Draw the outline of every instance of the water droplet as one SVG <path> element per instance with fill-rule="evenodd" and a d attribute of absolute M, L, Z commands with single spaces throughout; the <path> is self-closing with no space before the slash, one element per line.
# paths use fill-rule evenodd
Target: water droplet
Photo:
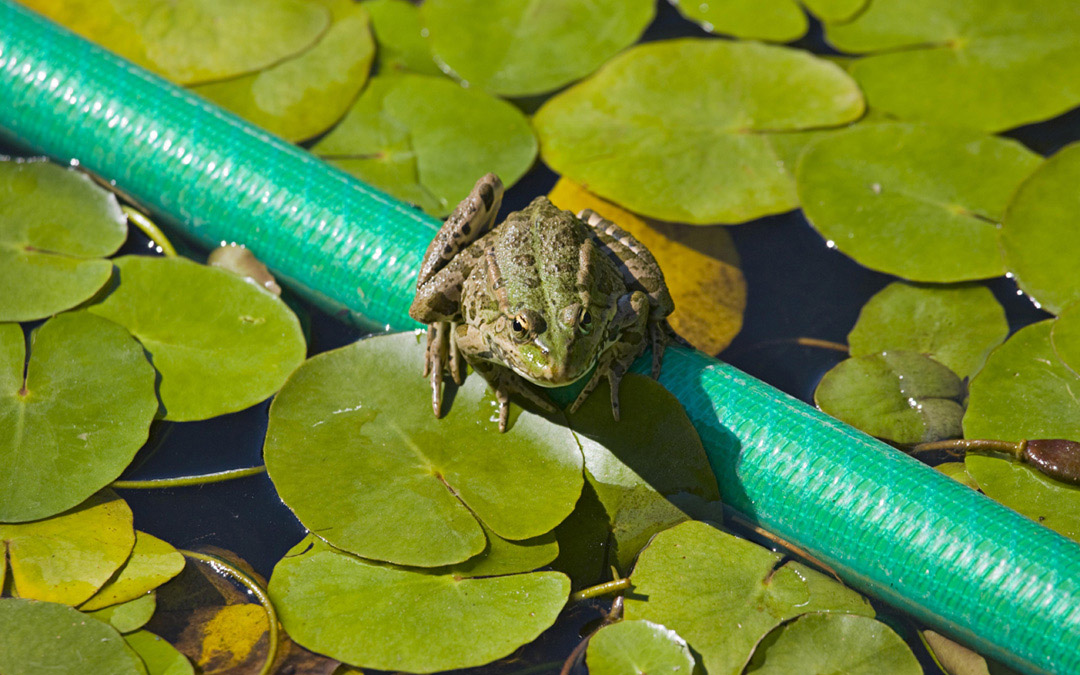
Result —
<path fill-rule="evenodd" d="M 880 194 L 882 190 L 882 187 L 880 183 L 873 183 L 870 187 L 871 191 L 875 194 Z"/>

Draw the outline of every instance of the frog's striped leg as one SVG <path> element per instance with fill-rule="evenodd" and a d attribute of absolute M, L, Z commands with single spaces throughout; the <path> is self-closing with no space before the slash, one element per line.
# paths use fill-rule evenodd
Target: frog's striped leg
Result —
<path fill-rule="evenodd" d="M 641 291 L 635 291 L 619 298 L 617 311 L 608 330 L 620 337 L 600 355 L 597 366 L 589 381 L 569 408 L 569 413 L 574 413 L 598 385 L 603 377 L 607 377 L 609 381 L 613 416 L 616 421 L 620 419 L 619 388 L 620 381 L 632 364 L 645 349 L 647 332 L 649 333 L 651 305 L 647 295 Z"/>
<path fill-rule="evenodd" d="M 418 289 L 450 262 L 462 250 L 491 230 L 494 225 L 501 203 L 504 189 L 500 179 L 492 172 L 479 179 L 468 196 L 461 201 L 444 223 L 430 244 L 422 261 L 417 283 Z"/>

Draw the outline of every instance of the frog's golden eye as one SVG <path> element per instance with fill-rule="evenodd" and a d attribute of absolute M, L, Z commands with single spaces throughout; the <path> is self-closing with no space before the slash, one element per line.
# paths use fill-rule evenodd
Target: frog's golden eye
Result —
<path fill-rule="evenodd" d="M 527 317 L 523 315 L 518 315 L 512 319 L 511 325 L 511 329 L 515 337 L 521 339 L 525 338 L 529 334 L 530 325 Z"/>
<path fill-rule="evenodd" d="M 592 318 L 588 309 L 583 309 L 578 322 L 578 325 L 581 331 L 586 334 L 590 332 L 592 328 Z"/>

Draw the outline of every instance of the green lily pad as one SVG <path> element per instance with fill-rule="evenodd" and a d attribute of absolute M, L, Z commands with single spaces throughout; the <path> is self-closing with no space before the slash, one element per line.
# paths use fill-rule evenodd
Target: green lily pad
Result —
<path fill-rule="evenodd" d="M 839 23 L 848 21 L 855 17 L 858 13 L 866 7 L 870 0 L 801 0 L 808 10 L 825 23 Z"/>
<path fill-rule="evenodd" d="M 136 540 L 130 556 L 118 572 L 92 597 L 79 607 L 84 611 L 91 611 L 101 609 L 119 603 L 123 603 L 138 599 L 180 573 L 185 564 L 184 556 L 171 545 L 144 532 L 136 532 Z"/>
<path fill-rule="evenodd" d="M 543 160 L 556 172 L 637 213 L 664 220 L 694 224 L 737 223 L 795 208 L 798 204 L 793 177 L 791 134 L 805 129 L 840 125 L 857 119 L 864 111 L 863 97 L 852 79 L 838 66 L 798 50 L 755 43 L 708 39 L 682 39 L 638 45 L 613 59 L 589 79 L 551 98 L 537 113 L 533 121 L 540 137 Z"/>
<path fill-rule="evenodd" d="M 122 634 L 131 633 L 140 629 L 149 621 L 156 608 L 156 600 L 154 592 L 150 591 L 135 599 L 92 611 L 80 610 L 98 620 L 109 624 Z"/>
<path fill-rule="evenodd" d="M 181 84 L 190 84 L 230 78 L 267 67 L 307 49 L 323 34 L 329 23 L 329 13 L 318 4 L 301 0 L 130 0 L 23 0 L 24 4 L 91 40 L 140 65 Z"/>
<path fill-rule="evenodd" d="M 954 462 L 946 462 L 936 465 L 934 468 L 940 472 L 967 486 L 977 490 L 979 489 L 978 485 L 972 477 L 968 473 L 964 462 L 958 461 Z"/>
<path fill-rule="evenodd" d="M 149 675 L 194 675 L 194 670 L 189 660 L 168 642 L 157 635 L 144 630 L 140 630 L 124 637 L 129 647 L 133 649 L 143 660 Z"/>
<path fill-rule="evenodd" d="M 827 613 L 808 613 L 776 629 L 765 637 L 755 652 L 746 673 L 758 675 L 787 675 L 794 672 L 803 675 L 831 675 L 837 673 L 848 675 L 877 675 L 884 672 L 893 675 L 922 675 L 923 670 L 915 656 L 904 640 L 885 624 L 872 618 L 853 614 Z"/>
<path fill-rule="evenodd" d="M 116 251 L 125 241 L 127 230 L 126 220 L 115 197 L 97 185 L 85 174 L 44 161 L 0 160 L 0 273 L 0 321 L 27 321 L 43 318 L 72 307 L 89 298 L 107 282 L 113 272 L 111 262 L 100 258 Z"/>
<path fill-rule="evenodd" d="M 970 383 L 967 410 L 963 420 L 964 438 L 1012 441 L 1059 438 L 1080 441 L 1080 377 L 1063 363 L 1054 352 L 1050 340 L 1052 321 L 1044 321 L 1022 328 L 992 353 L 984 366 Z"/>
<path fill-rule="evenodd" d="M 357 666 L 376 669 L 424 673 L 485 664 L 506 655 L 536 637 L 553 623 L 569 596 L 569 579 L 557 572 L 540 572 L 502 577 L 464 578 L 372 563 L 316 543 L 303 552 L 304 542 L 276 565 L 268 588 L 284 627 L 295 641 L 310 649 Z"/>
<path fill-rule="evenodd" d="M 1075 373 L 1080 375 L 1080 301 L 1076 301 L 1065 309 L 1051 327 L 1051 342 L 1055 353 L 1064 364 Z"/>
<path fill-rule="evenodd" d="M 902 351 L 893 351 L 846 359 L 825 374 L 815 391 L 815 403 L 823 411 L 871 435 L 902 444 L 915 444 L 960 436 L 964 410 L 958 401 L 962 394 L 962 383 L 955 373 L 945 366 L 919 353 Z"/>
<path fill-rule="evenodd" d="M 1076 274 L 1075 260 L 1080 259 L 1080 245 L 1075 218 L 1080 208 L 1080 194 L 1074 189 L 1080 179 L 1080 142 L 1066 147 L 1050 158 L 1020 186 L 1006 212 L 1001 233 L 1001 242 L 1006 264 L 1019 286 L 1041 306 L 1056 315 L 1073 301 L 1080 300 L 1080 275 Z"/>
<path fill-rule="evenodd" d="M 140 347 L 122 327 L 84 312 L 73 312 L 53 317 L 34 332 L 28 364 L 23 361 L 26 347 L 23 332 L 17 324 L 0 324 L 0 466 L 0 522 L 28 521 L 48 517 L 75 506 L 119 476 L 148 437 L 149 427 L 159 405 L 153 392 L 155 376 Z"/>
<path fill-rule="evenodd" d="M 1005 458 L 973 454 L 969 453 L 964 460 L 967 471 L 985 494 L 1006 506 L 1039 523 L 1075 541 L 1080 542 L 1080 488 L 1060 482 L 1046 476 L 1030 466 Z"/>
<path fill-rule="evenodd" d="M 780 623 L 806 612 L 832 611 L 874 616 L 873 610 L 862 596 L 827 577 L 799 563 L 790 562 L 778 567 L 783 556 L 699 522 L 691 521 L 676 526 L 656 536 L 640 556 L 631 577 L 634 592 L 625 598 L 624 613 L 625 619 L 645 619 L 675 630 L 701 658 L 706 671 L 713 675 L 741 673 L 760 639 Z"/>
<path fill-rule="evenodd" d="M 125 256 L 115 260 L 121 278 L 118 287 L 100 303 L 87 310 L 123 325 L 141 342 L 161 376 L 159 394 L 167 420 L 187 421 L 204 419 L 244 409 L 271 396 L 305 357 L 306 347 L 297 317 L 280 299 L 225 270 L 200 265 L 183 258 L 154 258 L 143 256 Z"/>
<path fill-rule="evenodd" d="M 264 453 L 267 470 L 281 497 L 306 527 L 336 546 L 368 558 L 403 564 L 434 567 L 461 562 L 483 551 L 487 545 L 480 520 L 500 536 L 519 541 L 549 532 L 572 511 L 583 484 L 581 453 L 569 429 L 527 412 L 518 415 L 505 435 L 498 432 L 496 403 L 483 378 L 473 375 L 453 394 L 448 414 L 439 420 L 432 414 L 430 385 L 421 375 L 424 348 L 413 333 L 373 337 L 312 358 L 298 369 L 272 403 Z"/>
<path fill-rule="evenodd" d="M 0 541 L 5 547 L 12 574 L 14 590 L 19 597 L 75 605 L 82 603 L 104 585 L 129 557 L 135 542 L 131 511 L 127 504 L 115 494 L 104 492 L 92 497 L 75 509 L 55 517 L 28 523 L 0 524 Z"/>
<path fill-rule="evenodd" d="M 880 122 L 858 125 L 842 132 L 825 135 L 807 148 L 800 159 L 796 173 L 799 199 L 809 221 L 831 244 L 867 267 L 916 281 L 949 282 L 1000 276 L 1005 270 L 998 242 L 998 226 L 1010 197 L 1020 183 L 1037 168 L 1042 159 L 1017 142 L 976 132 L 918 124 Z"/>
<path fill-rule="evenodd" d="M 508 187 L 517 181 L 534 162 L 538 145 L 526 118 L 515 106 L 474 89 L 467 89 L 446 78 L 412 74 L 373 77 L 358 100 L 338 126 L 312 148 L 314 152 L 336 166 L 394 196 L 417 205 L 433 216 L 444 217 L 469 193 L 478 177 L 495 171 Z"/>
<path fill-rule="evenodd" d="M 994 2 L 940 2 L 936 0 L 875 0 L 850 23 L 826 26 L 827 39 L 841 51 L 872 54 L 854 63 L 852 69 L 871 106 L 905 119 L 917 119 L 997 131 L 1053 117 L 1080 104 L 1080 6 L 1070 0 L 998 0 Z"/>
<path fill-rule="evenodd" d="M 988 288 L 979 285 L 919 286 L 894 282 L 872 297 L 862 308 L 857 323 L 848 335 L 851 356 L 862 356 L 886 351 L 901 350 L 921 353 L 948 367 L 961 378 L 972 377 L 981 367 L 991 350 L 1003 342 L 1009 330 L 1004 311 Z"/>
<path fill-rule="evenodd" d="M 0 598 L 0 671 L 7 675 L 40 675 L 43 671 L 55 675 L 85 675 L 89 673 L 107 673 L 111 675 L 148 675 L 137 653 L 129 648 L 120 634 L 105 623 L 88 618 L 76 610 L 65 605 L 12 598 Z"/>
<path fill-rule="evenodd" d="M 773 42 L 789 42 L 804 36 L 809 26 L 809 22 L 799 3 L 794 0 L 711 0 L 704 2 L 697 0 L 670 0 L 683 16 L 700 25 L 708 32 L 725 34 L 748 39 L 755 39 Z"/>
<path fill-rule="evenodd" d="M 590 640 L 587 648 L 586 661 L 590 675 L 624 675 L 628 673 L 637 673 L 653 675 L 690 675 L 694 672 L 695 661 L 685 641 L 673 631 L 655 623 L 639 621 L 622 621 L 602 628 Z"/>
<path fill-rule="evenodd" d="M 615 54 L 634 43 L 653 19 L 656 6 L 654 0 L 543 0 L 539 2 L 521 2 L 517 0 L 429 0 L 421 6 L 421 18 L 427 28 L 430 48 L 443 68 L 470 85 L 501 96 L 518 97 L 550 92 L 593 72 Z"/>
<path fill-rule="evenodd" d="M 288 140 L 298 141 L 310 138 L 324 132 L 343 116 L 366 82 L 375 53 L 369 18 L 364 8 L 349 0 L 310 0 L 316 4 L 321 4 L 331 11 L 333 19 L 330 27 L 314 47 L 293 58 L 256 73 L 225 81 L 196 86 L 193 91 L 259 126 Z"/>
<path fill-rule="evenodd" d="M 533 571 L 552 562 L 559 555 L 559 546 L 554 531 L 529 539 L 514 541 L 501 538 L 481 522 L 488 545 L 482 553 L 441 571 L 462 577 L 499 576 Z"/>
<path fill-rule="evenodd" d="M 383 74 L 402 71 L 439 76 L 443 74 L 436 64 L 424 37 L 418 6 L 408 0 L 366 0 L 362 4 L 371 17 L 372 27 L 378 47 L 377 60 L 379 72 Z"/>

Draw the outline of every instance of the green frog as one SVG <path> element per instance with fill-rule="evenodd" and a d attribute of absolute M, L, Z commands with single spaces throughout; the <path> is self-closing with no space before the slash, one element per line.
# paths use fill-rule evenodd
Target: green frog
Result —
<path fill-rule="evenodd" d="M 666 319 L 674 307 L 660 268 L 651 254 L 632 235 L 588 209 L 576 215 L 556 208 L 546 197 L 538 197 L 522 211 L 510 213 L 500 225 L 495 224 L 504 189 L 496 175 L 490 173 L 480 179 L 439 230 L 422 260 L 410 316 L 428 325 L 424 377 L 430 377 L 434 415 L 441 416 L 444 374 L 461 384 L 465 362 L 488 381 L 499 403 L 499 429 L 506 431 L 511 394 L 518 394 L 547 412 L 558 410 L 538 387 L 556 387 L 574 383 L 592 371 L 592 376 L 568 410 L 575 411 L 603 379 L 609 380 L 613 417 L 619 419 L 619 383 L 633 361 L 651 344 L 653 377 L 658 376 L 664 349 L 672 333 Z"/>

